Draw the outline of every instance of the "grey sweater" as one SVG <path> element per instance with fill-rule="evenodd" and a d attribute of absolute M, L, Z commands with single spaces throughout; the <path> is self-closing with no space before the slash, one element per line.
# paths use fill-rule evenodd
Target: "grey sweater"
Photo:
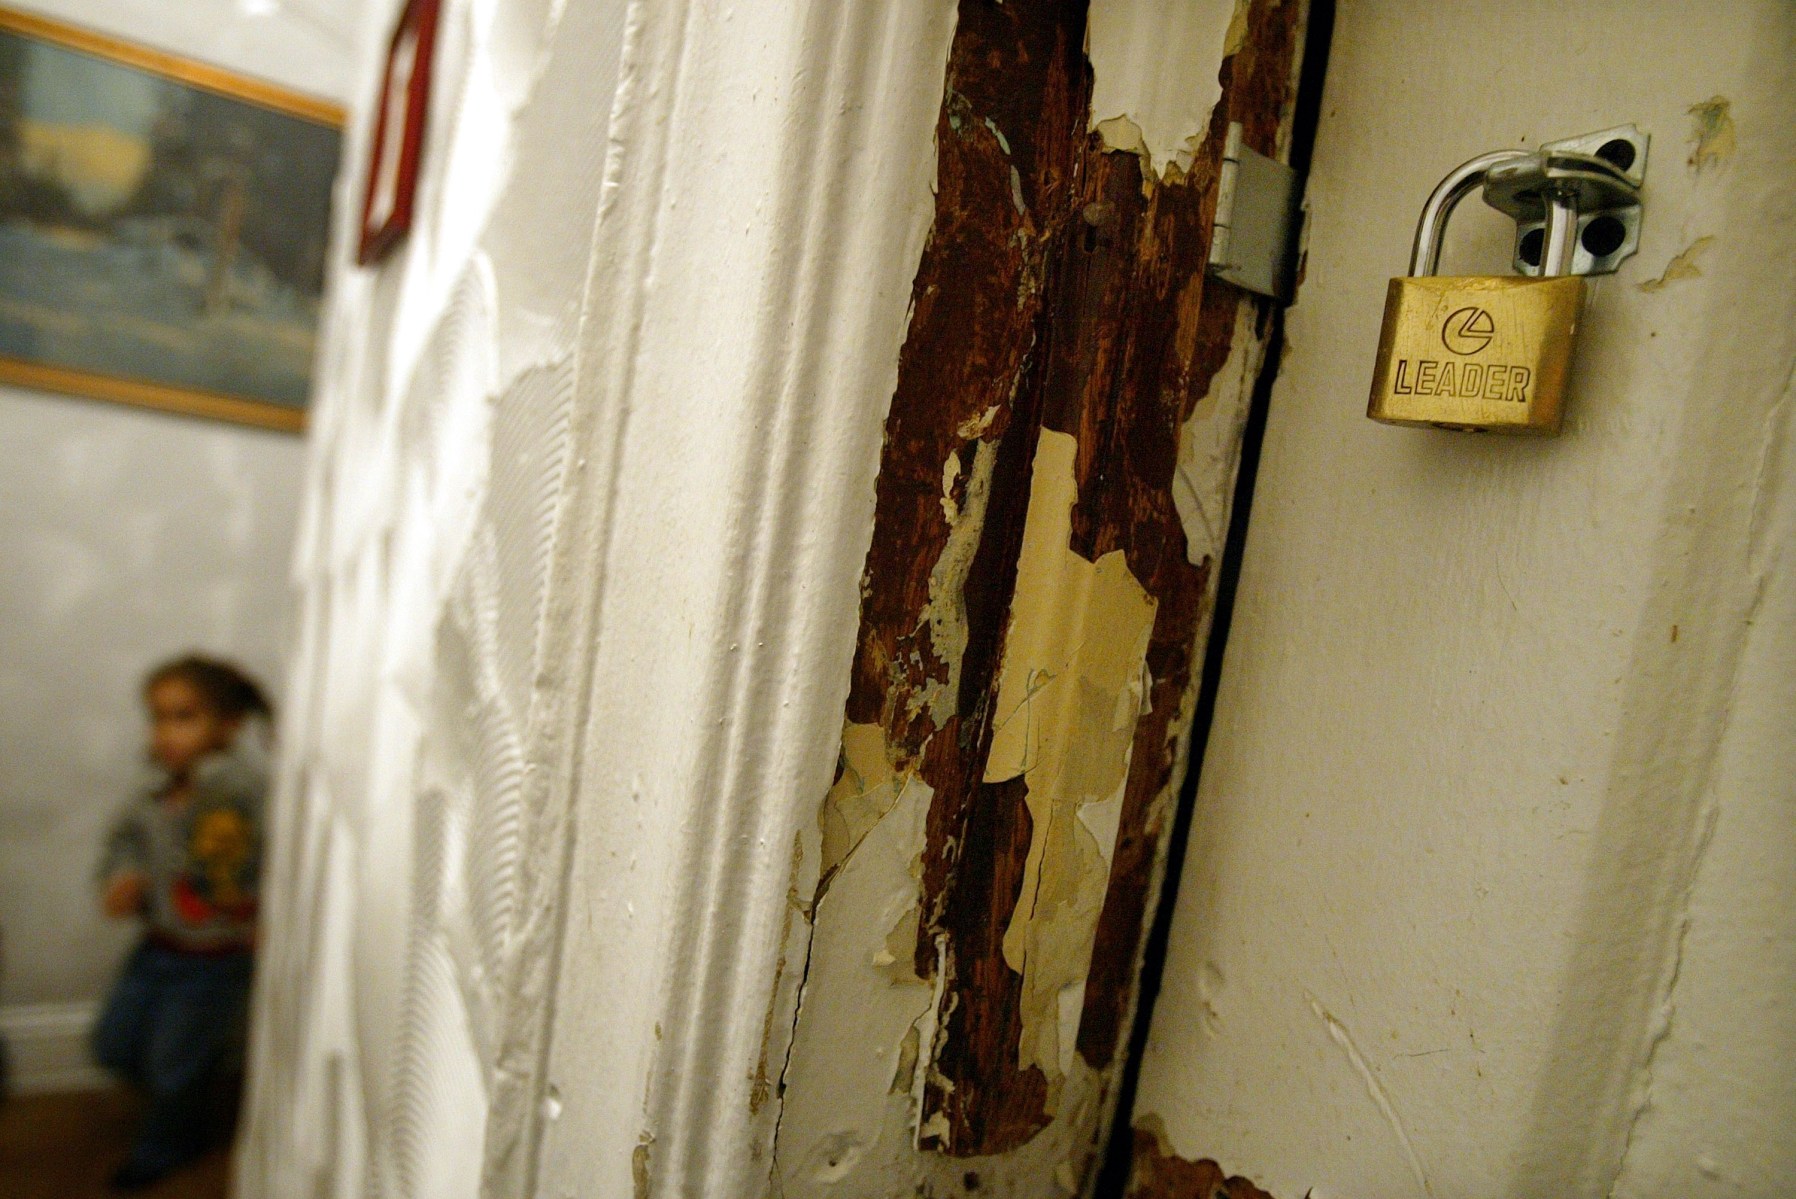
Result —
<path fill-rule="evenodd" d="M 105 841 L 98 872 L 102 884 L 124 870 L 142 871 L 147 880 L 144 920 L 150 933 L 162 940 L 200 953 L 248 946 L 255 930 L 267 772 L 266 761 L 247 734 L 235 748 L 206 757 L 194 770 L 192 799 L 181 810 L 172 810 L 161 800 L 170 783 L 165 774 L 124 803 Z"/>

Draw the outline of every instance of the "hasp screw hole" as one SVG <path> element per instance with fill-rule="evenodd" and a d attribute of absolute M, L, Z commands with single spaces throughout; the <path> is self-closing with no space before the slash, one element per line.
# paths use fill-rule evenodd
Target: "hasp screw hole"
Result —
<path fill-rule="evenodd" d="M 1518 256 L 1529 266 L 1538 267 L 1541 263 L 1544 245 L 1544 228 L 1533 228 L 1524 233 L 1518 246 Z"/>
<path fill-rule="evenodd" d="M 1626 227 L 1618 217 L 1603 215 L 1591 220 L 1584 228 L 1581 235 L 1581 242 L 1584 249 L 1594 257 L 1604 258 L 1618 251 L 1626 240 Z"/>
<path fill-rule="evenodd" d="M 1596 155 L 1625 173 L 1631 168 L 1637 158 L 1637 151 L 1633 143 L 1625 139 L 1617 138 L 1606 142 L 1596 151 Z"/>

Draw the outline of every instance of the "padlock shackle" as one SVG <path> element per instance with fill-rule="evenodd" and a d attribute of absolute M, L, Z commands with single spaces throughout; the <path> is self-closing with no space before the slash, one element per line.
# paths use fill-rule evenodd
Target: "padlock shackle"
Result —
<path fill-rule="evenodd" d="M 1481 184 L 1489 171 L 1499 166 L 1536 157 L 1532 151 L 1510 149 L 1489 152 L 1470 159 L 1443 178 L 1431 194 L 1423 210 L 1418 224 L 1408 272 L 1410 276 L 1433 275 L 1437 271 L 1441 252 L 1441 239 L 1448 219 L 1460 200 Z"/>
<path fill-rule="evenodd" d="M 1540 274 L 1543 278 L 1571 274 L 1577 243 L 1577 227 L 1578 215 L 1576 192 L 1563 188 L 1548 188 L 1543 190 L 1546 207 L 1546 219 Z"/>

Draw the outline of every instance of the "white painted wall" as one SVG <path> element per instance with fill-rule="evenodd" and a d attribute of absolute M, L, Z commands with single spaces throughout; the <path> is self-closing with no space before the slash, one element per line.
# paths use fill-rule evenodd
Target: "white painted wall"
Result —
<path fill-rule="evenodd" d="M 0 389 L 0 676 L 0 919 L 6 955 L 0 990 L 0 1030 L 43 1043 L 54 1073 L 80 1061 L 80 1038 L 42 1032 L 77 1027 L 104 991 L 130 931 L 104 922 L 95 909 L 90 873 L 103 824 L 136 778 L 143 732 L 137 689 L 143 670 L 164 657 L 193 648 L 232 655 L 273 683 L 284 674 L 289 606 L 288 564 L 297 510 L 304 443 L 296 437 L 64 397 Z M 37 0 L 32 11 L 339 100 L 345 96 L 347 28 L 357 6 L 348 0 L 280 4 L 204 0 L 171 5 L 143 0 Z"/>
<path fill-rule="evenodd" d="M 356 63 L 354 35 L 364 6 L 359 0 L 184 0 L 172 4 L 162 0 L 17 0 L 10 6 L 70 23 L 107 35 L 240 72 L 342 104 L 348 97 Z"/>
<path fill-rule="evenodd" d="M 97 910 L 91 875 L 103 829 L 141 773 L 144 731 L 138 685 L 151 664 L 195 646 L 236 656 L 265 679 L 278 680 L 284 665 L 288 599 L 287 562 L 297 505 L 300 448 L 295 438 L 69 398 L 0 392 L 0 615 L 0 927 L 4 927 L 6 1003 L 90 1001 L 103 993 L 131 929 L 105 921 Z"/>
<path fill-rule="evenodd" d="M 1772 0 L 1692 9 L 1676 3 L 1367 3 L 1341 4 L 1312 179 L 1308 266 L 1271 412 L 1235 618 L 1135 1123 L 1161 1126 L 1181 1157 L 1210 1157 L 1283 1196 L 1788 1195 L 1796 1162 L 1796 773 L 1790 766 L 1796 719 L 1796 464 L 1789 441 L 1796 348 L 1796 10 Z M 1363 415 L 1386 278 L 1402 268 L 1418 206 L 1439 176 L 1474 153 L 1634 121 L 1653 133 L 1641 254 L 1592 290 L 1564 436 L 1536 442 L 1381 427 Z M 1448 270 L 1498 270 L 1506 260 L 1507 222 L 1471 200 L 1449 237 Z M 1689 109 L 1718 96 L 1730 101 L 1736 139 L 1698 155 Z"/>

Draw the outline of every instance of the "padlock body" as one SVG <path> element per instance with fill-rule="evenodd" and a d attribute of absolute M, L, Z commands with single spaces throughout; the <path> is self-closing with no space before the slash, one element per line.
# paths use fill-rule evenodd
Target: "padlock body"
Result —
<path fill-rule="evenodd" d="M 1435 276 L 1391 279 L 1368 409 L 1370 418 L 1388 423 L 1495 432 L 1554 434 L 1560 430 L 1574 340 L 1586 294 L 1585 279 L 1573 275 L 1548 278 Z"/>

